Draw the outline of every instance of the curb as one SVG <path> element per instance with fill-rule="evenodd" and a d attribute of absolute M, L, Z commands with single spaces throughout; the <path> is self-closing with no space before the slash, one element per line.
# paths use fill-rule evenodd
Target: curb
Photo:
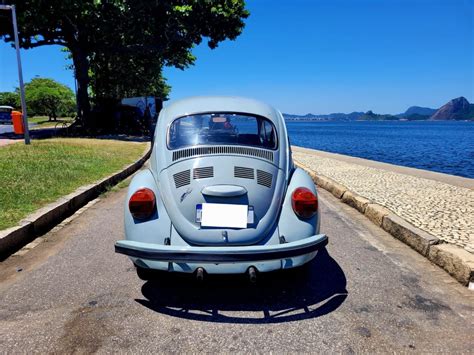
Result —
<path fill-rule="evenodd" d="M 326 190 L 345 203 L 354 208 L 366 216 L 369 220 L 425 257 L 433 263 L 446 271 L 460 283 L 465 286 L 474 283 L 474 255 L 456 246 L 448 244 L 444 244 L 440 239 L 412 225 L 385 207 L 369 200 L 351 191 L 346 187 L 327 177 L 319 175 L 299 162 L 295 162 L 296 166 L 306 171 L 311 177 L 315 184 Z"/>
<path fill-rule="evenodd" d="M 0 231 L 0 261 L 2 261 L 41 235 L 45 233 L 66 218 L 73 214 L 82 207 L 92 200 L 96 198 L 109 187 L 114 185 L 126 178 L 142 167 L 145 162 L 151 155 L 151 144 L 149 144 L 143 156 L 137 161 L 127 166 L 121 170 L 102 179 L 93 184 L 82 186 L 70 194 L 62 197 L 56 201 L 40 209 L 29 215 L 16 226 Z"/>

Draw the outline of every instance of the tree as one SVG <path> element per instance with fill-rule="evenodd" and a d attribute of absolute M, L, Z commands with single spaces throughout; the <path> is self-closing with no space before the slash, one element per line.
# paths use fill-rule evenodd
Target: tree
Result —
<path fill-rule="evenodd" d="M 21 107 L 20 103 L 20 99 L 19 95 L 15 92 L 0 92 L 0 105 L 4 105 L 11 106 L 15 108 Z"/>
<path fill-rule="evenodd" d="M 129 55 L 121 55 L 119 61 L 110 61 L 107 56 L 103 56 L 95 55 L 91 62 L 90 84 L 92 93 L 96 101 L 107 100 L 119 100 L 125 97 L 152 96 L 158 97 L 162 99 L 166 99 L 169 93 L 170 89 L 162 75 L 162 63 L 153 56 L 149 56 L 137 54 L 131 54 Z"/>
<path fill-rule="evenodd" d="M 28 109 L 38 115 L 47 115 L 50 121 L 52 120 L 56 120 L 58 116 L 69 115 L 75 111 L 75 106 L 74 93 L 70 88 L 51 79 L 45 78 L 35 78 L 25 85 L 25 97 L 28 107 Z"/>
<path fill-rule="evenodd" d="M 193 64 L 195 59 L 191 51 L 205 36 L 211 49 L 217 47 L 218 43 L 226 39 L 235 39 L 241 32 L 244 26 L 243 19 L 249 17 L 243 0 L 164 0 L 160 1 L 134 0 L 13 0 L 17 8 L 21 48 L 31 48 L 47 45 L 61 45 L 69 50 L 73 62 L 77 84 L 79 114 L 84 117 L 86 125 L 90 112 L 89 89 L 91 69 L 94 74 L 96 83 L 103 83 L 100 77 L 105 66 L 114 73 L 123 58 L 128 58 L 142 69 L 143 58 L 147 58 L 150 67 L 155 69 L 155 75 L 150 78 L 153 86 L 160 87 L 162 66 L 167 65 L 183 69 Z M 126 82 L 135 86 L 139 80 L 148 80 L 140 76 L 142 71 L 124 70 L 126 63 L 120 68 Z M 11 24 L 3 18 L 0 22 L 0 35 L 7 41 L 12 41 Z"/>

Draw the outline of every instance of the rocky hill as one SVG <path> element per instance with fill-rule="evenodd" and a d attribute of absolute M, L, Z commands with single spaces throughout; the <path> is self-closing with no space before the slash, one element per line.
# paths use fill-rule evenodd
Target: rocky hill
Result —
<path fill-rule="evenodd" d="M 432 115 L 438 110 L 426 107 L 415 106 L 411 106 L 403 113 L 396 115 L 398 117 L 403 118 L 407 118 L 419 116 L 428 116 L 425 118 L 429 118 Z"/>
<path fill-rule="evenodd" d="M 377 114 L 370 110 L 361 116 L 360 116 L 358 120 L 369 121 L 384 121 L 395 120 L 399 120 L 399 117 L 388 114 Z"/>
<path fill-rule="evenodd" d="M 430 120 L 474 120 L 474 105 L 469 103 L 467 99 L 463 97 L 459 97 L 450 101 L 437 110 L 430 118 Z"/>

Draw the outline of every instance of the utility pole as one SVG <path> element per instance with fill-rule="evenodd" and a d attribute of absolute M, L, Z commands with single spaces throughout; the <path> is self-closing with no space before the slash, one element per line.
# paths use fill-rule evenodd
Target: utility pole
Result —
<path fill-rule="evenodd" d="M 24 136 L 25 144 L 30 144 L 29 127 L 28 128 L 27 112 L 25 96 L 24 85 L 22 71 L 21 58 L 20 53 L 18 32 L 16 14 L 15 5 L 0 5 L 0 10 L 11 10 L 14 34 L 16 52 L 17 60 L 18 72 L 19 80 L 20 94 L 22 110 L 22 114 L 24 130 Z"/>

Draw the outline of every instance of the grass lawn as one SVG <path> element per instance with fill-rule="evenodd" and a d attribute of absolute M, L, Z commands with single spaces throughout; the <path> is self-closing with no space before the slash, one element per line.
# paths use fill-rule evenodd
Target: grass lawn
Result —
<path fill-rule="evenodd" d="M 135 161 L 144 153 L 146 143 L 91 139 L 65 139 L 33 140 L 29 147 L 22 144 L 12 144 L 0 148 L 0 230 L 17 225 L 19 221 L 39 208 L 59 198 L 72 192 L 80 186 L 88 184 L 105 177 L 110 174 Z"/>
<path fill-rule="evenodd" d="M 49 118 L 46 116 L 36 116 L 32 117 L 28 117 L 28 120 L 29 124 L 35 123 L 34 124 L 36 125 L 32 127 L 32 129 L 45 128 L 51 128 L 56 126 L 56 124 L 63 122 L 67 123 L 71 123 L 75 120 L 74 119 L 70 117 L 63 117 L 57 118 L 57 121 L 49 121 Z"/>

